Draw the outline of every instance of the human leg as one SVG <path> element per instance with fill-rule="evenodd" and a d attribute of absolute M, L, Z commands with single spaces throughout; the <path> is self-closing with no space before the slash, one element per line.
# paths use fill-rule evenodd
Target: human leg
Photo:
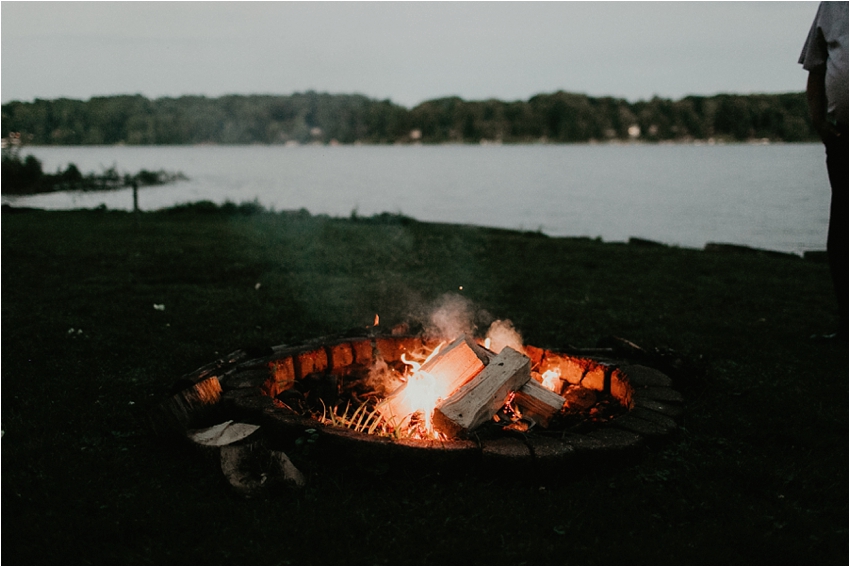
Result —
<path fill-rule="evenodd" d="M 843 326 L 840 332 L 846 336 L 848 329 L 848 197 L 848 147 L 847 130 L 846 127 L 839 138 L 834 142 L 827 145 L 827 167 L 831 188 L 830 216 L 827 243 L 827 250 L 833 283 L 838 303 L 839 324 Z"/>

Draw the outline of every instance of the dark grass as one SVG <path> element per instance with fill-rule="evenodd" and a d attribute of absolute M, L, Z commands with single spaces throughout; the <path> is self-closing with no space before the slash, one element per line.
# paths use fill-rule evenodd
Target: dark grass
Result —
<path fill-rule="evenodd" d="M 6 564 L 848 564 L 848 342 L 816 342 L 809 336 L 836 331 L 835 305 L 826 264 L 756 253 L 713 253 L 669 247 L 648 247 L 480 228 L 427 224 L 396 216 L 341 220 L 294 214 L 187 207 L 182 210 L 141 215 L 104 211 L 2 213 L 2 519 L 2 563 Z M 664 347 L 680 353 L 694 371 L 676 379 L 687 400 L 684 427 L 670 442 L 648 448 L 637 461 L 586 472 L 564 469 L 556 478 L 506 471 L 405 472 L 376 463 L 372 468 L 331 467 L 294 454 L 310 481 L 307 489 L 246 500 L 232 493 L 213 461 L 182 444 L 152 437 L 140 421 L 179 376 L 242 346 L 291 343 L 369 323 L 377 312 L 385 322 L 401 321 L 449 291 L 462 294 L 491 317 L 510 318 L 531 345 L 592 347 L 600 337 L 617 334 L 647 348 Z"/>

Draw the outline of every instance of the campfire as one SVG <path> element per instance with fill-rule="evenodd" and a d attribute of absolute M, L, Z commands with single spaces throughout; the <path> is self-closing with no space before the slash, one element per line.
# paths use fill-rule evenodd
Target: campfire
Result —
<path fill-rule="evenodd" d="M 639 346 L 618 338 L 610 347 L 550 349 L 525 344 L 509 321 L 494 321 L 480 336 L 466 329 L 411 332 L 407 323 L 384 330 L 376 315 L 374 325 L 296 345 L 240 350 L 182 377 L 174 395 L 159 406 L 150 417 L 156 431 L 181 431 L 200 444 L 221 447 L 222 469 L 240 469 L 244 454 L 241 445 L 263 434 L 263 447 L 273 446 L 275 466 L 282 471 L 295 468 L 283 452 L 310 442 L 327 452 L 341 452 L 353 458 L 416 457 L 446 461 L 505 460 L 557 464 L 583 457 L 637 452 L 645 441 L 665 437 L 676 431 L 682 412 L 682 399 L 667 375 L 646 364 L 654 359 Z"/>
<path fill-rule="evenodd" d="M 275 406 L 294 415 L 311 418 L 324 425 L 397 440 L 408 439 L 445 442 L 500 431 L 512 431 L 580 429 L 580 425 L 608 421 L 628 410 L 631 392 L 620 376 L 601 362 L 569 356 L 503 339 L 511 324 L 497 320 L 485 337 L 477 339 L 464 334 L 455 338 L 400 335 L 327 342 L 314 349 L 285 355 L 268 362 L 270 376 L 262 385 L 263 392 L 274 400 Z"/>

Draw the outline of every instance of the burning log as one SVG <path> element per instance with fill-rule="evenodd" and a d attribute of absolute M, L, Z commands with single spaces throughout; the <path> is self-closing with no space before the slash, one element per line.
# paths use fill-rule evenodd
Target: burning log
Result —
<path fill-rule="evenodd" d="M 514 400 L 525 418 L 529 418 L 543 427 L 548 427 L 549 420 L 560 411 L 566 402 L 565 398 L 548 389 L 534 380 L 529 380 L 515 395 Z"/>
<path fill-rule="evenodd" d="M 433 418 L 435 428 L 451 437 L 471 430 L 490 419 L 503 405 L 509 393 L 519 389 L 531 379 L 529 358 L 510 347 L 506 347 L 492 359 L 489 365 L 474 378 L 437 406 Z"/>
<path fill-rule="evenodd" d="M 413 373 L 405 384 L 380 404 L 379 409 L 387 421 L 396 427 L 403 426 L 411 415 L 418 411 L 424 411 L 426 422 L 430 420 L 430 414 L 439 399 L 445 398 L 479 374 L 486 367 L 479 354 L 482 349 L 465 336 L 461 336 L 444 349 L 434 354 L 419 369 L 416 363 L 406 362 L 415 368 Z"/>
<path fill-rule="evenodd" d="M 445 391 L 448 396 L 465 384 L 481 371 L 487 362 L 481 359 L 480 354 L 481 348 L 464 335 L 458 338 L 436 356 L 422 365 L 420 371 L 430 374 L 446 385 Z"/>

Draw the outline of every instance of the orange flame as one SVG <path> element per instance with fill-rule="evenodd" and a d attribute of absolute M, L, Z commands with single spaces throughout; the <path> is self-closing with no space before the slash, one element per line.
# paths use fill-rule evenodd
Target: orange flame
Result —
<path fill-rule="evenodd" d="M 417 432 L 412 432 L 413 437 L 440 439 L 439 434 L 433 429 L 432 416 L 438 402 L 451 393 L 442 391 L 441 385 L 437 379 L 429 373 L 421 370 L 424 365 L 438 354 L 441 348 L 446 343 L 441 343 L 421 362 L 410 359 L 405 352 L 401 357 L 401 361 L 408 367 L 402 379 L 406 383 L 384 402 L 382 411 L 390 415 L 391 420 L 401 427 L 409 425 L 411 417 L 417 413 L 421 413 L 423 417 L 423 424 Z"/>

